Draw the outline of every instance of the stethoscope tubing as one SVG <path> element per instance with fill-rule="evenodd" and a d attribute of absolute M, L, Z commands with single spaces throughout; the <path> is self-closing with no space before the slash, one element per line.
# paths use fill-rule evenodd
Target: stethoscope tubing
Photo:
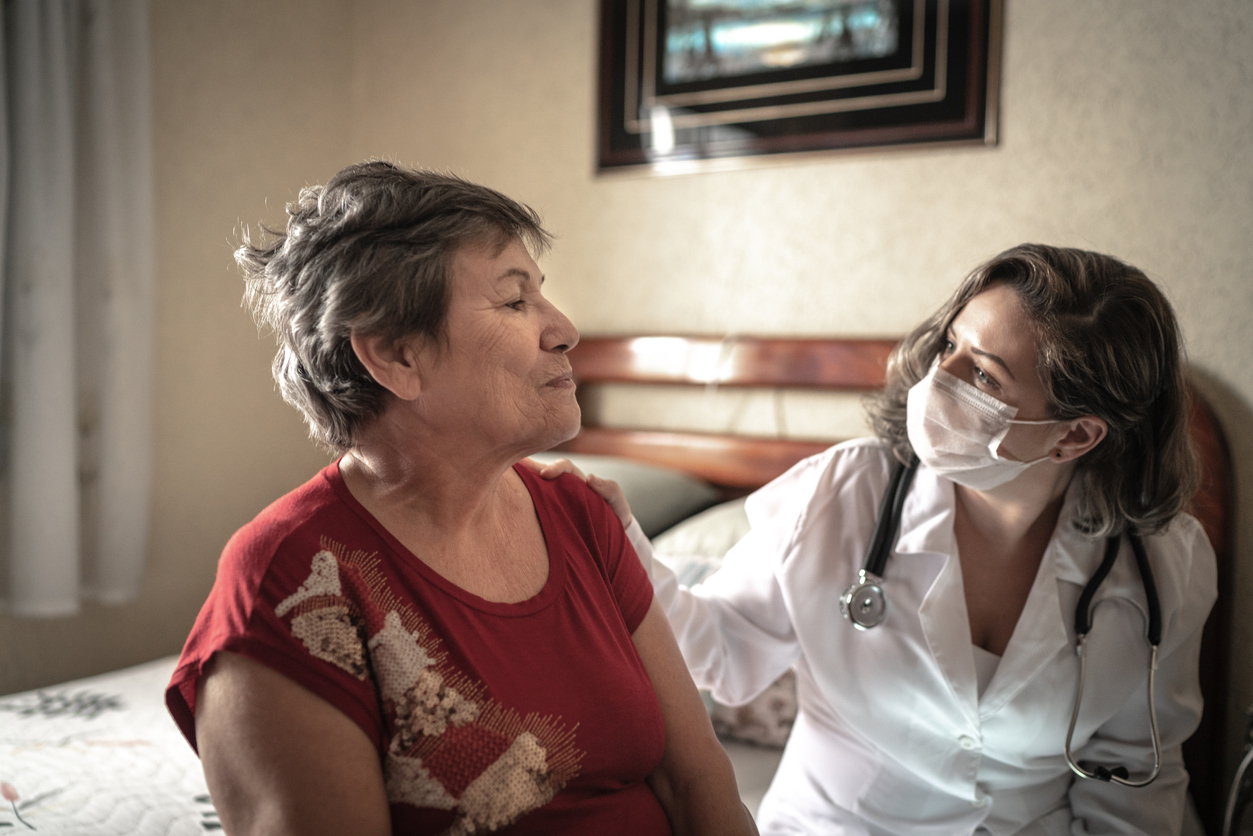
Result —
<path fill-rule="evenodd" d="M 1079 677 L 1074 705 L 1065 742 L 1064 751 L 1069 768 L 1079 777 L 1110 782 L 1134 788 L 1144 787 L 1153 781 L 1160 773 L 1161 755 L 1154 695 L 1155 687 L 1155 676 L 1158 665 L 1158 645 L 1151 645 L 1147 697 L 1154 762 L 1153 768 L 1146 778 L 1132 781 L 1124 767 L 1107 768 L 1099 765 L 1093 770 L 1089 770 L 1076 761 L 1072 753 L 1073 736 L 1079 715 L 1084 686 L 1086 661 L 1084 651 L 1086 635 L 1081 635 L 1077 640 L 1076 653 L 1079 659 Z"/>
<path fill-rule="evenodd" d="M 1075 702 L 1065 742 L 1065 756 L 1070 769 L 1080 777 L 1112 782 L 1131 787 L 1142 787 L 1152 782 L 1160 772 L 1161 756 L 1155 702 L 1155 676 L 1158 666 L 1158 654 L 1161 637 L 1160 604 L 1153 576 L 1142 539 L 1129 532 L 1128 536 L 1145 591 L 1147 608 L 1146 639 L 1150 646 L 1147 697 L 1154 762 L 1152 772 L 1145 778 L 1132 781 L 1124 767 L 1107 768 L 1101 765 L 1090 771 L 1076 761 L 1072 754 L 1073 733 L 1078 720 L 1086 673 L 1086 656 L 1084 652 L 1087 635 L 1092 630 L 1095 605 L 1092 599 L 1112 568 L 1120 551 L 1121 537 L 1108 537 L 1104 559 L 1086 585 L 1077 604 L 1075 617 L 1076 651 L 1079 661 L 1079 677 Z"/>
<path fill-rule="evenodd" d="M 1158 776 L 1162 762 L 1155 701 L 1155 679 L 1161 635 L 1160 601 L 1146 551 L 1140 536 L 1127 532 L 1142 581 L 1147 603 L 1146 638 L 1150 646 L 1147 697 L 1154 765 L 1148 777 L 1132 780 L 1125 767 L 1088 769 L 1075 760 L 1072 753 L 1073 736 L 1080 713 L 1086 670 L 1085 642 L 1092 627 L 1093 599 L 1111 569 L 1120 551 L 1121 536 L 1108 537 L 1104 559 L 1083 589 L 1076 607 L 1075 626 L 1079 670 L 1075 701 L 1063 750 L 1069 767 L 1080 778 L 1105 781 L 1136 788 L 1146 786 Z M 904 503 L 919 462 L 915 455 L 908 464 L 897 462 L 881 501 L 874 531 L 857 579 L 840 599 L 841 613 L 859 630 L 868 630 L 881 624 L 887 615 L 887 604 L 883 576 L 900 523 Z"/>
<path fill-rule="evenodd" d="M 1236 820 L 1237 814 L 1243 810 L 1243 802 L 1241 789 L 1250 766 L 1253 762 L 1253 747 L 1250 747 L 1246 752 L 1238 768 L 1228 796 L 1221 833 L 1221 836 L 1232 836 L 1232 828 L 1237 824 Z"/>
<path fill-rule="evenodd" d="M 915 455 L 907 465 L 894 467 L 880 504 L 878 519 L 890 521 L 888 525 L 876 525 L 865 559 L 864 571 L 878 578 L 882 578 L 900 523 L 904 503 L 920 460 Z"/>

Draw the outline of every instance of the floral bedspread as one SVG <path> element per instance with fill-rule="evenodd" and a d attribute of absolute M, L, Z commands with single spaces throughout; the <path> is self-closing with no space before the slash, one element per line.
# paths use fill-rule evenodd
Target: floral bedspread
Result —
<path fill-rule="evenodd" d="M 209 798 L 200 763 L 165 710 L 162 694 L 175 666 L 175 656 L 136 667 L 31 692 L 0 697 L 0 836 L 36 831 L 42 834 L 97 836 L 185 836 L 218 832 L 222 829 Z"/>

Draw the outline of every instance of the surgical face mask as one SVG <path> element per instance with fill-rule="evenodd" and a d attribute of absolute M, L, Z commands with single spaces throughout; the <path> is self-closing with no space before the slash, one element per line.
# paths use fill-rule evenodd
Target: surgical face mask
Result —
<path fill-rule="evenodd" d="M 1040 425 L 1060 422 L 1051 420 L 1029 421 L 1012 419 L 1017 410 L 939 368 L 938 360 L 927 376 L 910 389 L 907 402 L 907 429 L 909 440 L 921 462 L 934 471 L 957 483 L 976 490 L 989 490 L 1010 481 L 1031 466 L 1049 458 L 1047 454 L 1035 460 L 1019 462 L 998 456 L 999 446 L 1013 424 Z"/>

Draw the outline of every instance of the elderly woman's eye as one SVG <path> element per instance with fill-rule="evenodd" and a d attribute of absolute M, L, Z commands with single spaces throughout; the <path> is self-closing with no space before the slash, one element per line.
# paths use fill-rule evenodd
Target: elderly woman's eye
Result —
<path fill-rule="evenodd" d="M 517 300 L 507 303 L 506 306 L 514 310 L 521 310 L 525 303 L 525 299 L 517 299 Z"/>

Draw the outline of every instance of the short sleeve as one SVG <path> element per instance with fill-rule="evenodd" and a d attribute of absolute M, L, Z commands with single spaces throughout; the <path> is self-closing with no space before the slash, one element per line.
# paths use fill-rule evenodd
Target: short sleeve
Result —
<path fill-rule="evenodd" d="M 194 750 L 197 746 L 194 721 L 196 689 L 213 654 L 222 651 L 243 655 L 277 671 L 336 707 L 360 726 L 382 752 L 384 733 L 373 682 L 368 673 L 362 610 L 352 599 L 353 578 L 332 552 L 295 534 L 272 547 L 255 523 L 236 534 L 224 550 L 215 584 L 197 619 L 166 692 L 167 707 Z"/>
<path fill-rule="evenodd" d="M 653 589 L 645 569 L 628 539 L 622 525 L 607 502 L 576 476 L 565 474 L 550 482 L 524 468 L 518 468 L 524 480 L 532 487 L 533 495 L 540 496 L 561 506 L 562 516 L 574 512 L 584 519 L 571 521 L 576 528 L 581 530 L 586 548 L 592 552 L 591 557 L 599 566 L 629 633 L 634 633 L 646 615 L 652 601 Z"/>
<path fill-rule="evenodd" d="M 611 513 L 608 516 L 612 535 L 611 539 L 614 564 L 610 574 L 612 588 L 629 632 L 634 633 L 648 612 L 653 596 L 653 589 L 647 573 L 616 516 Z"/>

